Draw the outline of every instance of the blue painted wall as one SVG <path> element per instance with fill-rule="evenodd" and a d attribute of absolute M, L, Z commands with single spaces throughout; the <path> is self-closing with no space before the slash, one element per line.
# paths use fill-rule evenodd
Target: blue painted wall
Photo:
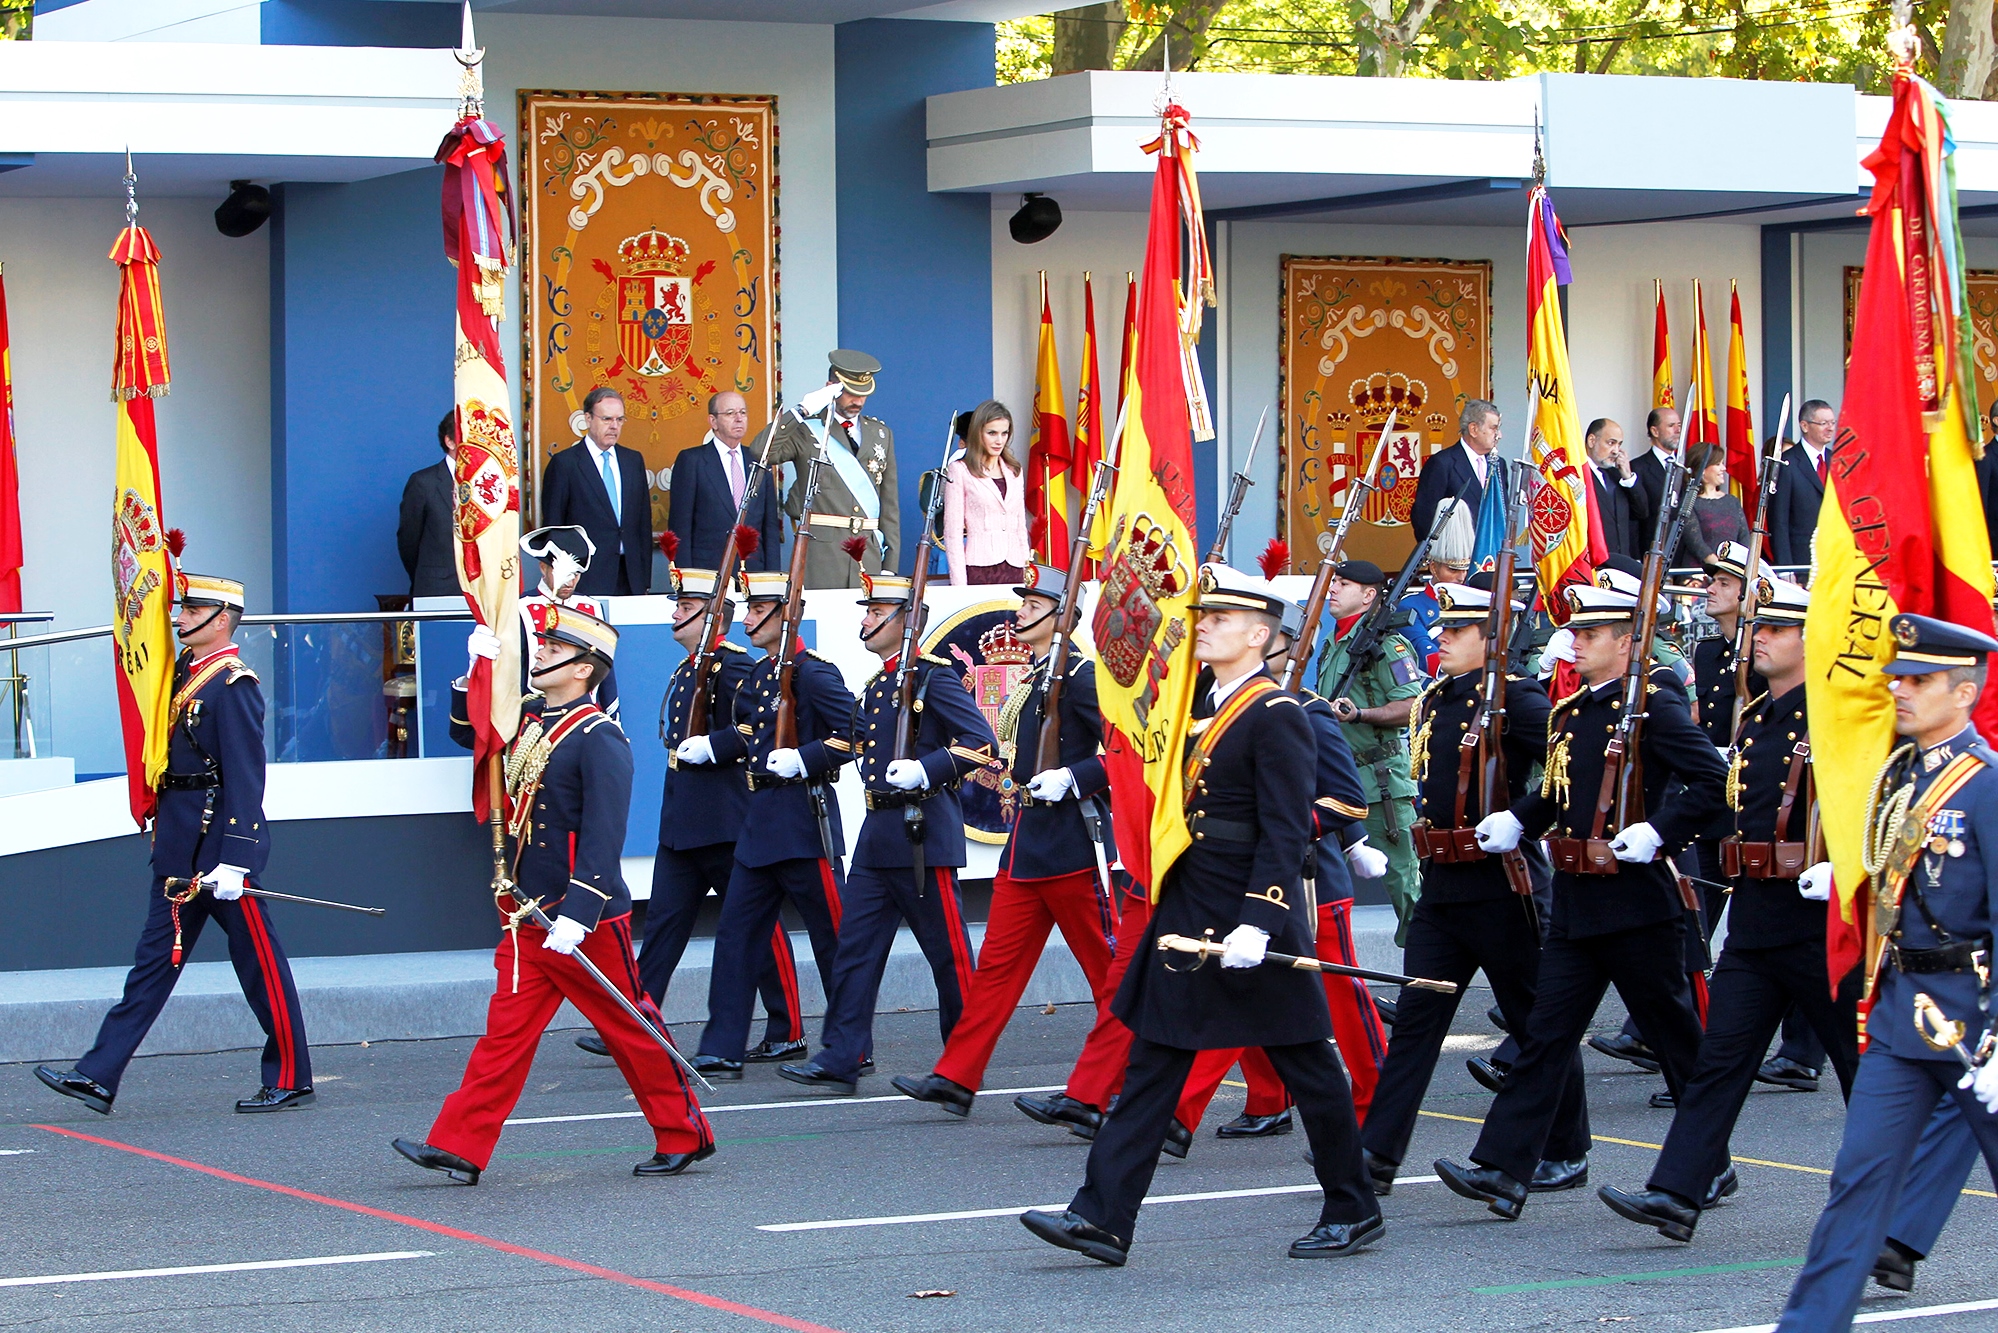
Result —
<path fill-rule="evenodd" d="M 987 195 L 936 195 L 927 191 L 925 97 L 994 84 L 995 29 L 989 24 L 867 19 L 834 28 L 840 344 L 878 356 L 885 367 L 867 410 L 895 429 L 904 545 L 912 549 L 922 521 L 916 493 L 919 475 L 939 463 L 952 412 L 969 409 L 991 396 L 992 320 L 989 201 Z M 797 393 L 817 384 L 816 373 L 793 391 Z M 910 555 L 903 551 L 897 566 L 907 572 Z"/>
<path fill-rule="evenodd" d="M 283 184 L 274 189 L 271 247 L 272 581 L 274 610 L 285 611 L 373 610 L 377 593 L 406 593 L 409 585 L 394 544 L 400 498 L 408 474 L 437 461 L 436 423 L 452 405 L 453 272 L 443 256 L 440 217 L 441 168 L 429 168 L 352 184 Z"/>
<path fill-rule="evenodd" d="M 1784 396 L 1794 391 L 1791 381 L 1793 352 L 1792 333 L 1792 286 L 1791 255 L 1793 232 L 1785 227 L 1765 225 L 1761 230 L 1760 262 L 1762 387 L 1760 400 L 1765 414 L 1780 409 Z"/>
<path fill-rule="evenodd" d="M 392 0 L 263 0 L 259 16 L 261 41 L 268 45 L 359 46 L 388 47 L 456 47 L 461 37 L 461 9 L 451 4 L 415 4 Z"/>

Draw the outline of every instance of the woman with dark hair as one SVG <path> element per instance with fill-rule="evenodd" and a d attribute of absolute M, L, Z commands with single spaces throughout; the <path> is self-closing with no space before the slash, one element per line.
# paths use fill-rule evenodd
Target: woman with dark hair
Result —
<path fill-rule="evenodd" d="M 945 471 L 943 542 L 953 586 L 1019 583 L 1030 556 L 1022 470 L 1010 447 L 1013 430 L 1012 415 L 1004 405 L 989 399 L 972 412 L 963 456 L 950 462 Z"/>
<path fill-rule="evenodd" d="M 1705 454 L 1699 478 L 1699 490 L 1692 500 L 1682 532 L 1676 564 L 1685 567 L 1699 568 L 1726 543 L 1733 542 L 1746 546 L 1749 540 L 1749 525 L 1741 502 L 1730 492 L 1728 468 L 1723 450 L 1710 447 Z"/>

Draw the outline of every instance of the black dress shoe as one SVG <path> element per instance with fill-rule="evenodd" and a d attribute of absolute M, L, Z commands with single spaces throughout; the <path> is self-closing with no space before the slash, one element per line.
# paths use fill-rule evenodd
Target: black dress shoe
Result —
<path fill-rule="evenodd" d="M 1340 1257 L 1354 1253 L 1366 1246 L 1384 1238 L 1386 1231 L 1384 1217 L 1377 1212 L 1371 1219 L 1357 1223 L 1322 1223 L 1306 1235 L 1293 1242 L 1287 1256 L 1294 1259 L 1310 1259 Z"/>
<path fill-rule="evenodd" d="M 1475 1081 L 1493 1093 L 1504 1092 L 1511 1065 L 1480 1057 L 1471 1057 L 1466 1060 L 1466 1067 Z"/>
<path fill-rule="evenodd" d="M 1191 1146 L 1193 1135 L 1190 1129 L 1175 1118 L 1169 1121 L 1161 1151 L 1167 1155 L 1177 1159 L 1186 1159 Z"/>
<path fill-rule="evenodd" d="M 1363 1148 L 1363 1161 L 1373 1193 L 1378 1197 L 1390 1196 L 1399 1165 Z M 1315 1167 L 1315 1158 L 1307 1151 L 1306 1157 Z"/>
<path fill-rule="evenodd" d="M 693 1151 L 682 1153 L 656 1153 L 649 1159 L 634 1166 L 633 1175 L 639 1177 L 659 1177 L 677 1175 L 693 1164 L 704 1161 L 714 1156 L 717 1150 L 712 1143 Z"/>
<path fill-rule="evenodd" d="M 1130 1244 L 1071 1211 L 1056 1213 L 1030 1209 L 1021 1215 L 1022 1224 L 1036 1236 L 1052 1245 L 1077 1252 L 1110 1266 L 1124 1266 Z"/>
<path fill-rule="evenodd" d="M 1675 1095 L 1669 1090 L 1661 1090 L 1649 1095 L 1648 1104 L 1651 1109 L 1675 1110 L 1677 1105 Z"/>
<path fill-rule="evenodd" d="M 876 1066 L 873 1058 L 869 1055 L 861 1060 L 857 1071 L 860 1077 L 870 1076 L 875 1072 Z"/>
<path fill-rule="evenodd" d="M 840 1077 L 821 1066 L 815 1060 L 800 1064 L 783 1064 L 779 1066 L 779 1075 L 787 1080 L 806 1086 L 851 1096 L 857 1092 L 857 1082 Z"/>
<path fill-rule="evenodd" d="M 96 1082 L 71 1070 L 62 1072 L 46 1065 L 35 1068 L 35 1076 L 46 1086 L 62 1095 L 78 1100 L 94 1111 L 104 1115 L 110 1114 L 115 1094 Z"/>
<path fill-rule="evenodd" d="M 1499 1169 L 1479 1166 L 1462 1166 L 1447 1160 L 1437 1160 L 1434 1164 L 1435 1172 L 1447 1187 L 1462 1197 L 1486 1203 L 1491 1212 L 1509 1221 L 1519 1219 L 1529 1188 Z"/>
<path fill-rule="evenodd" d="M 1737 1193 L 1739 1188 L 1739 1179 L 1735 1168 L 1730 1164 L 1710 1185 L 1706 1195 L 1699 1206 L 1704 1210 L 1714 1208 L 1723 1200 Z"/>
<path fill-rule="evenodd" d="M 1661 1235 L 1678 1242 L 1690 1242 L 1698 1223 L 1700 1210 L 1685 1200 L 1667 1191 L 1647 1188 L 1639 1191 L 1626 1191 L 1605 1185 L 1598 1190 L 1598 1196 L 1612 1211 L 1629 1220 L 1652 1227 Z"/>
<path fill-rule="evenodd" d="M 1055 1093 L 1050 1095 L 1024 1094 L 1015 1097 L 1013 1103 L 1022 1113 L 1041 1124 L 1066 1126 L 1084 1138 L 1092 1138 L 1102 1119 L 1101 1111 L 1063 1093 Z"/>
<path fill-rule="evenodd" d="M 1291 1109 L 1287 1108 L 1273 1115 L 1252 1115 L 1246 1112 L 1216 1128 L 1217 1138 L 1232 1139 L 1263 1137 L 1293 1133 L 1293 1119 Z"/>
<path fill-rule="evenodd" d="M 1604 1055 L 1630 1063 L 1647 1072 L 1656 1073 L 1661 1069 L 1655 1054 L 1642 1040 L 1619 1032 L 1606 1036 L 1592 1036 L 1588 1042 L 1589 1046 Z"/>
<path fill-rule="evenodd" d="M 745 1053 L 744 1061 L 755 1063 L 779 1062 L 806 1055 L 808 1051 L 808 1043 L 802 1039 L 795 1041 L 775 1041 L 766 1039 Z"/>
<path fill-rule="evenodd" d="M 1509 1034 L 1511 1030 L 1502 1010 L 1495 1004 L 1488 1008 L 1486 1015 L 1488 1021 L 1499 1031 Z"/>
<path fill-rule="evenodd" d="M 1873 1265 L 1870 1276 L 1876 1284 L 1888 1290 L 1903 1292 L 1911 1292 L 1915 1279 L 1915 1267 L 1921 1257 L 1890 1237 L 1884 1244 Z"/>
<path fill-rule="evenodd" d="M 599 1034 L 592 1032 L 575 1038 L 575 1045 L 580 1049 L 588 1053 L 602 1057 L 610 1057 L 610 1049 Z"/>
<path fill-rule="evenodd" d="M 948 1113 L 961 1118 L 969 1116 L 974 1102 L 974 1094 L 971 1090 L 933 1073 L 919 1079 L 906 1076 L 894 1076 L 890 1082 L 896 1090 L 913 1099 L 938 1105 Z"/>
<path fill-rule="evenodd" d="M 1819 1090 L 1820 1071 L 1784 1057 L 1776 1056 L 1762 1064 L 1755 1075 L 1756 1082 L 1807 1092 L 1815 1092 Z"/>
<path fill-rule="evenodd" d="M 1538 1163 L 1528 1187 L 1528 1193 L 1549 1193 L 1575 1189 L 1586 1185 L 1589 1176 L 1588 1161 L 1586 1157 L 1569 1161 L 1542 1160 Z"/>
<path fill-rule="evenodd" d="M 1386 1026 L 1394 1026 L 1397 1020 L 1398 1012 L 1398 1001 L 1373 994 L 1372 1001 L 1380 1022 Z"/>
<path fill-rule="evenodd" d="M 424 1143 L 398 1138 L 392 1141 L 392 1148 L 408 1160 L 418 1165 L 444 1174 L 453 1181 L 469 1185 L 477 1185 L 482 1170 L 462 1158 Z"/>
<path fill-rule="evenodd" d="M 744 1076 L 743 1062 L 712 1054 L 696 1053 L 690 1059 L 691 1066 L 703 1076 L 710 1079 L 741 1080 Z"/>
<path fill-rule="evenodd" d="M 243 1114 L 257 1114 L 273 1112 L 305 1106 L 314 1102 L 315 1094 L 312 1088 L 296 1089 L 282 1089 L 265 1086 L 251 1097 L 239 1100 L 235 1104 L 235 1112 Z"/>

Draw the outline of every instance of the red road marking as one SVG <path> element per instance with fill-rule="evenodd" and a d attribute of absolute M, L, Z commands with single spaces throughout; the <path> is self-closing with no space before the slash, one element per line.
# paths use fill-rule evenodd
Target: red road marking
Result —
<path fill-rule="evenodd" d="M 616 1283 L 670 1296 L 676 1299 L 802 1333 L 840 1333 L 828 1327 L 683 1288 L 646 1279 L 442 1224 L 250 1177 L 140 1147 L 43 1123 L 31 1127 L 202 1173 L 212 1177 L 400 1224 Z"/>

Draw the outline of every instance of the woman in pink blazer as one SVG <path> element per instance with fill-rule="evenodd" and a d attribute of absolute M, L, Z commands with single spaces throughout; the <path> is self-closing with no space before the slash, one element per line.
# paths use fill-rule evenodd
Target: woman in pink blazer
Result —
<path fill-rule="evenodd" d="M 1013 425 L 1011 414 L 1001 403 L 987 400 L 973 412 L 966 434 L 966 453 L 949 464 L 945 472 L 943 541 L 952 586 L 1014 584 L 1020 581 L 1030 554 L 1022 469 L 1010 450 Z"/>

